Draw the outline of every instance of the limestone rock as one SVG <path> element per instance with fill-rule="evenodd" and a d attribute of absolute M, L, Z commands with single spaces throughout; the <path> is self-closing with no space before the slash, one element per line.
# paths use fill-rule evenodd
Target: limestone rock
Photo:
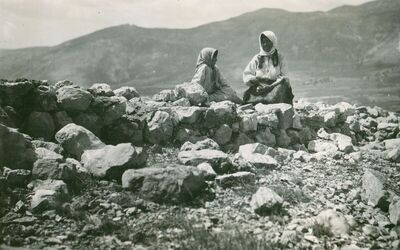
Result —
<path fill-rule="evenodd" d="M 264 144 L 268 146 L 272 147 L 276 145 L 276 138 L 275 136 L 268 127 L 264 128 L 266 129 L 258 130 L 255 138 L 257 142 Z"/>
<path fill-rule="evenodd" d="M 364 174 L 362 180 L 362 184 L 363 198 L 372 206 L 381 208 L 384 212 L 388 210 L 389 202 L 388 200 L 390 195 L 385 186 L 387 178 L 381 173 L 375 170 L 367 169 Z"/>
<path fill-rule="evenodd" d="M 30 141 L 26 139 L 24 135 L 18 132 L 17 130 L 9 128 L 1 124 L 0 125 L 0 166 L 6 166 L 12 169 L 20 169 L 18 168 L 27 169 L 31 169 L 33 163 L 36 159 L 36 155 L 34 151 L 33 147 Z"/>
<path fill-rule="evenodd" d="M 392 201 L 389 207 L 389 216 L 390 222 L 394 224 L 395 225 L 400 225 L 400 197 L 396 196 Z"/>
<path fill-rule="evenodd" d="M 386 149 L 389 150 L 389 149 L 400 148 L 400 138 L 396 138 L 394 139 L 388 139 L 383 141 L 384 144 Z"/>
<path fill-rule="evenodd" d="M 169 142 L 172 136 L 173 132 L 173 122 L 170 116 L 167 112 L 163 111 L 156 111 L 152 117 L 148 117 L 147 122 L 146 138 L 150 143 L 157 144 L 161 144 Z"/>
<path fill-rule="evenodd" d="M 258 126 L 257 119 L 257 114 L 253 114 L 255 113 L 251 114 L 241 114 L 240 117 L 241 118 L 240 123 L 240 130 L 243 132 L 257 131 L 257 124 Z"/>
<path fill-rule="evenodd" d="M 236 172 L 238 173 L 231 174 L 227 174 L 219 176 L 216 179 L 216 183 L 220 186 L 224 188 L 228 188 L 236 186 L 243 186 L 251 184 L 255 184 L 255 174 L 248 172 Z"/>
<path fill-rule="evenodd" d="M 218 144 L 223 145 L 228 144 L 226 143 L 230 142 L 232 134 L 232 130 L 227 124 L 223 124 L 216 130 L 213 136 L 213 138 Z"/>
<path fill-rule="evenodd" d="M 395 148 L 391 150 L 388 150 L 387 154 L 386 155 L 386 159 L 390 161 L 399 163 L 400 161 L 400 148 Z"/>
<path fill-rule="evenodd" d="M 133 98 L 138 97 L 140 96 L 136 89 L 133 87 L 121 87 L 117 89 L 116 89 L 113 91 L 116 96 L 124 97 L 128 100 L 132 99 Z"/>
<path fill-rule="evenodd" d="M 337 146 L 339 150 L 344 152 L 346 153 L 350 153 L 355 151 L 354 146 L 353 146 L 351 137 L 338 133 L 333 133 L 329 135 L 332 141 L 333 140 Z"/>
<path fill-rule="evenodd" d="M 216 150 L 220 150 L 220 148 L 218 144 L 213 140 L 209 138 L 208 138 L 201 140 L 194 143 L 190 142 L 191 141 L 186 142 L 181 146 L 180 151 L 200 150 L 205 149 Z"/>
<path fill-rule="evenodd" d="M 145 168 L 125 171 L 122 177 L 122 187 L 135 192 L 145 199 L 160 203 L 178 204 L 184 202 L 189 202 L 204 192 L 206 185 L 202 173 L 194 167 L 177 165 L 175 166 L 170 166 L 163 168 Z"/>
<path fill-rule="evenodd" d="M 217 127 L 222 124 L 230 124 L 236 120 L 237 118 L 236 110 L 236 106 L 233 102 L 229 101 L 220 101 L 222 102 L 212 103 L 210 106 L 206 111 L 204 117 L 204 122 L 205 126 L 210 128 L 215 127 Z"/>
<path fill-rule="evenodd" d="M 250 205 L 253 211 L 258 214 L 263 216 L 265 215 L 269 215 L 275 212 L 279 212 L 279 211 L 282 207 L 283 199 L 271 189 L 266 187 L 260 187 L 257 191 L 252 197 L 251 200 Z"/>
<path fill-rule="evenodd" d="M 105 146 L 105 144 L 101 142 L 99 138 L 96 137 L 93 133 L 81 126 L 77 125 L 72 122 L 64 127 L 56 133 L 55 138 L 61 145 L 64 149 L 66 153 L 70 154 L 78 159 L 80 159 L 81 154 L 86 150 L 91 149 L 97 149 Z"/>
<path fill-rule="evenodd" d="M 271 128 L 277 129 L 279 125 L 279 119 L 276 113 L 267 113 L 265 114 L 259 114 L 257 117 L 258 124 L 263 126 L 267 126 Z"/>
<path fill-rule="evenodd" d="M 102 117 L 104 124 L 108 125 L 112 123 L 122 117 L 126 112 L 127 100 L 123 97 L 113 96 L 109 97 L 105 96 L 96 96 L 90 106 L 93 111 L 98 115 Z"/>
<path fill-rule="evenodd" d="M 114 93 L 109 85 L 105 83 L 95 83 L 87 89 L 93 96 L 113 96 L 114 94 Z"/>
<path fill-rule="evenodd" d="M 48 209 L 55 209 L 60 207 L 63 203 L 69 199 L 69 193 L 66 185 L 63 181 L 59 180 L 46 180 L 42 181 L 36 181 L 34 184 L 34 194 L 31 200 L 31 211 L 39 213 Z"/>
<path fill-rule="evenodd" d="M 35 150 L 35 152 L 37 156 L 38 159 L 46 159 L 59 160 L 59 161 L 63 159 L 63 156 L 51 150 L 41 147 L 37 147 Z"/>
<path fill-rule="evenodd" d="M 47 141 L 52 140 L 55 132 L 55 126 L 52 117 L 49 113 L 43 112 L 32 112 L 29 116 L 26 122 L 25 127 L 25 131 L 30 135 L 35 138 L 42 138 Z"/>
<path fill-rule="evenodd" d="M 57 90 L 57 101 L 61 107 L 63 109 L 67 111 L 85 111 L 89 106 L 93 98 L 93 97 L 89 92 L 79 88 L 71 87 L 67 86 L 61 88 Z"/>
<path fill-rule="evenodd" d="M 277 167 L 278 163 L 274 158 L 266 154 L 268 147 L 262 144 L 258 143 L 253 143 L 255 144 L 249 144 L 243 145 L 239 147 L 239 156 L 254 166 L 258 168 L 273 168 Z"/>
<path fill-rule="evenodd" d="M 63 148 L 58 144 L 51 142 L 47 142 L 39 140 L 33 140 L 32 143 L 35 147 L 36 148 L 44 148 L 54 152 L 61 155 L 63 154 Z"/>
<path fill-rule="evenodd" d="M 206 102 L 208 98 L 208 94 L 200 84 L 192 83 L 187 82 L 176 86 L 174 90 L 178 93 L 178 97 L 185 98 L 189 100 L 192 105 L 198 105 Z"/>
<path fill-rule="evenodd" d="M 202 108 L 193 106 L 191 107 L 182 107 L 178 106 L 176 107 L 172 107 L 171 110 L 171 114 L 172 118 L 175 122 L 175 124 L 183 123 L 184 124 L 195 124 L 198 120 L 199 119 L 202 112 Z"/>
<path fill-rule="evenodd" d="M 336 152 L 338 149 L 334 142 L 328 141 L 326 140 L 318 139 L 316 140 L 310 141 L 308 145 L 308 150 L 310 150 L 312 152 Z"/>
<path fill-rule="evenodd" d="M 209 163 L 202 163 L 198 165 L 197 164 L 197 169 L 203 172 L 204 177 L 208 180 L 214 180 L 217 175 L 212 167 Z"/>
<path fill-rule="evenodd" d="M 38 87 L 33 90 L 31 104 L 34 109 L 34 110 L 48 112 L 57 110 L 57 99 L 55 91 L 48 86 L 44 85 L 39 85 Z"/>
<path fill-rule="evenodd" d="M 173 102 L 177 100 L 177 98 L 176 94 L 173 90 L 169 90 L 169 89 L 167 90 L 163 90 L 153 96 L 153 100 L 160 102 Z"/>
<path fill-rule="evenodd" d="M 84 167 L 94 176 L 100 178 L 107 178 L 118 179 L 126 169 L 144 167 L 147 159 L 146 154 L 140 147 L 135 148 L 131 143 L 122 143 L 115 146 L 111 145 L 108 145 L 98 149 L 85 150 L 81 157 L 81 161 Z"/>
<path fill-rule="evenodd" d="M 183 151 L 179 152 L 178 157 L 179 162 L 185 165 L 197 166 L 198 165 L 202 163 L 209 163 L 217 173 L 221 173 L 224 172 L 223 165 L 230 162 L 229 161 L 228 155 L 223 152 L 218 150 L 208 149 L 201 149 L 203 150 L 199 150 Z"/>
<path fill-rule="evenodd" d="M 316 223 L 323 226 L 328 229 L 336 236 L 348 235 L 348 234 L 350 230 L 350 226 L 346 219 L 344 215 L 332 209 L 328 209 L 321 212 L 320 212 L 316 218 Z"/>
<path fill-rule="evenodd" d="M 20 187 L 25 188 L 29 181 L 31 177 L 31 172 L 30 170 L 22 169 L 10 169 L 6 167 L 4 167 L 3 174 L 5 176 L 7 183 L 8 186 L 13 187 Z"/>
<path fill-rule="evenodd" d="M 52 114 L 53 120 L 55 127 L 56 132 L 66 125 L 73 122 L 72 118 L 67 114 L 68 113 L 64 111 L 60 111 Z"/>
<path fill-rule="evenodd" d="M 292 105 L 284 103 L 279 103 L 266 105 L 260 103 L 255 106 L 255 109 L 258 113 L 263 114 L 274 113 L 278 116 L 279 122 L 279 128 L 282 129 L 286 129 L 292 127 L 293 123 L 294 110 Z"/>

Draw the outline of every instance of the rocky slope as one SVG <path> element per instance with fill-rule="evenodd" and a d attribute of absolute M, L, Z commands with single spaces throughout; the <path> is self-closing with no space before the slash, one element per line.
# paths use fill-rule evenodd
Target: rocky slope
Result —
<path fill-rule="evenodd" d="M 30 248 L 169 249 L 310 249 L 399 249 L 400 222 L 399 173 L 400 151 L 399 114 L 376 107 L 356 106 L 344 102 L 332 105 L 299 101 L 294 104 L 248 105 L 238 106 L 231 102 L 209 103 L 207 95 L 200 86 L 182 84 L 171 90 L 164 90 L 150 98 L 142 97 L 132 86 L 112 90 L 108 84 L 96 84 L 85 90 L 68 81 L 62 81 L 50 87 L 45 81 L 21 80 L 0 82 L 0 247 L 21 246 Z"/>

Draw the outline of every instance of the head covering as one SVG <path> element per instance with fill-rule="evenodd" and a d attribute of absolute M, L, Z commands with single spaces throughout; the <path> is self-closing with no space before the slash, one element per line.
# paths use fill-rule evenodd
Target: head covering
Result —
<path fill-rule="evenodd" d="M 269 56 L 273 54 L 276 51 L 277 47 L 277 38 L 275 34 L 271 31 L 265 31 L 261 33 L 259 37 L 260 52 L 259 54 L 263 56 Z M 270 51 L 264 51 L 264 50 L 261 43 L 261 39 L 262 35 L 264 35 L 271 41 L 273 45 Z"/>
<path fill-rule="evenodd" d="M 214 68 L 214 65 L 212 63 L 212 59 L 215 54 L 216 53 L 219 51 L 213 48 L 203 48 L 200 52 L 197 61 L 196 67 L 197 69 L 200 65 L 205 64 L 210 67 L 213 68 Z"/>

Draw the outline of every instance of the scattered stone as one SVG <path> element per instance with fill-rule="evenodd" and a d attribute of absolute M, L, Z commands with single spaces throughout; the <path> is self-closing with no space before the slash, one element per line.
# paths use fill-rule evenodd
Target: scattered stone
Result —
<path fill-rule="evenodd" d="M 57 99 L 56 94 L 54 90 L 48 86 L 44 85 L 39 85 L 38 87 L 34 89 L 32 95 L 32 104 L 31 102 L 32 108 L 33 106 L 35 110 L 40 111 L 49 112 L 57 110 Z"/>
<path fill-rule="evenodd" d="M 158 102 L 173 102 L 177 100 L 177 98 L 176 93 L 172 90 L 163 90 L 153 96 L 153 100 L 157 101 Z"/>
<path fill-rule="evenodd" d="M 75 157 L 79 160 L 83 152 L 83 151 L 91 149 L 97 149 L 101 148 L 106 145 L 99 140 L 93 133 L 81 126 L 72 123 L 67 125 L 60 130 L 56 133 L 55 138 L 61 145 L 64 149 L 66 153 L 70 154 Z"/>
<path fill-rule="evenodd" d="M 395 138 L 397 139 L 388 139 L 383 141 L 383 142 L 385 146 L 386 150 L 388 150 L 396 148 L 400 148 L 400 138 Z"/>
<path fill-rule="evenodd" d="M 186 98 L 181 98 L 177 100 L 172 103 L 173 106 L 177 106 L 188 107 L 190 106 L 190 101 Z"/>
<path fill-rule="evenodd" d="M 198 165 L 202 163 L 209 163 L 217 173 L 222 173 L 224 172 L 222 168 L 223 168 L 224 163 L 228 163 L 229 162 L 228 155 L 223 152 L 218 150 L 208 149 L 201 149 L 203 150 L 199 150 L 183 151 L 179 152 L 178 157 L 179 162 L 185 165 L 197 166 Z"/>
<path fill-rule="evenodd" d="M 108 125 L 112 123 L 122 117 L 126 112 L 127 101 L 124 97 L 114 96 L 109 97 L 103 96 L 96 96 L 91 104 L 91 108 L 95 113 L 101 117 L 105 125 Z"/>
<path fill-rule="evenodd" d="M 268 146 L 272 147 L 276 145 L 276 138 L 275 136 L 267 126 L 265 129 L 260 129 L 258 130 L 255 138 L 257 142 L 264 144 Z"/>
<path fill-rule="evenodd" d="M 209 163 L 202 163 L 198 165 L 197 164 L 197 168 L 201 171 L 202 171 L 204 176 L 206 180 L 211 180 L 215 179 L 216 175 L 217 175 L 212 167 Z"/>
<path fill-rule="evenodd" d="M 33 147 L 30 141 L 21 133 L 14 129 L 5 126 L 0 123 L 0 166 L 6 166 L 12 169 L 20 169 L 18 168 L 27 169 L 31 169 L 33 163 L 36 159 L 36 155 Z"/>
<path fill-rule="evenodd" d="M 257 191 L 252 197 L 250 203 L 250 205 L 253 211 L 261 216 L 268 215 L 279 212 L 282 209 L 283 199 L 271 189 L 266 187 L 260 187 Z"/>
<path fill-rule="evenodd" d="M 334 133 L 330 134 L 331 141 L 332 140 L 333 140 L 337 146 L 339 150 L 346 153 L 350 153 L 355 151 L 354 146 L 353 146 L 351 137 L 338 133 Z"/>
<path fill-rule="evenodd" d="M 35 147 L 36 148 L 44 148 L 54 152 L 61 155 L 63 154 L 63 148 L 58 144 L 51 142 L 47 142 L 39 140 L 33 140 L 32 143 Z"/>
<path fill-rule="evenodd" d="M 227 174 L 219 176 L 216 179 L 216 183 L 223 188 L 228 188 L 236 186 L 254 185 L 255 183 L 256 177 L 255 179 L 255 174 L 248 172 L 236 172 L 238 173 L 231 174 Z"/>
<path fill-rule="evenodd" d="M 312 152 L 335 152 L 338 150 L 337 146 L 333 142 L 325 140 L 319 139 L 311 141 L 310 141 L 308 145 L 308 150 Z"/>
<path fill-rule="evenodd" d="M 386 157 L 387 160 L 398 163 L 400 162 L 400 148 L 395 148 L 391 150 L 388 150 Z"/>
<path fill-rule="evenodd" d="M 344 215 L 332 209 L 328 209 L 321 212 L 320 212 L 316 218 L 316 223 L 328 229 L 336 236 L 348 235 L 350 228 L 350 227 Z"/>
<path fill-rule="evenodd" d="M 384 211 L 388 211 L 389 205 L 389 193 L 386 189 L 385 185 L 386 185 L 387 178 L 381 173 L 377 171 L 370 169 L 366 169 L 363 176 L 362 181 L 363 198 L 372 206 L 381 208 Z"/>
<path fill-rule="evenodd" d="M 111 145 L 107 145 L 99 149 L 85 150 L 81 157 L 81 161 L 86 169 L 94 176 L 100 178 L 105 178 L 118 179 L 122 174 L 125 170 L 132 168 L 137 168 L 144 167 L 147 159 L 146 153 L 139 147 L 135 148 L 132 144 L 128 143 L 123 143 L 115 146 Z"/>
<path fill-rule="evenodd" d="M 240 116 L 241 120 L 240 121 L 240 130 L 243 132 L 257 131 L 257 114 L 253 113 L 255 114 L 241 114 Z"/>
<path fill-rule="evenodd" d="M 41 180 L 34 182 L 34 194 L 31 201 L 31 210 L 36 213 L 39 213 L 45 210 L 50 209 L 55 209 L 60 207 L 62 203 L 66 201 L 70 198 L 67 186 L 63 181 L 59 180 L 48 180 L 40 181 Z"/>
<path fill-rule="evenodd" d="M 400 225 L 400 198 L 397 196 L 395 196 L 392 201 L 389 207 L 389 216 L 390 222 L 394 224 L 395 225 Z"/>
<path fill-rule="evenodd" d="M 183 202 L 189 202 L 204 192 L 206 185 L 203 175 L 197 168 L 178 165 L 170 166 L 163 168 L 145 168 L 125 171 L 122 177 L 122 187 L 138 193 L 142 198 L 159 203 L 179 204 Z"/>
<path fill-rule="evenodd" d="M 363 226 L 362 230 L 364 234 L 374 239 L 376 239 L 380 236 L 380 232 L 378 228 L 374 226 L 370 225 L 366 225 L 364 226 Z"/>
<path fill-rule="evenodd" d="M 219 150 L 220 150 L 218 143 L 213 140 L 209 138 L 207 138 L 202 140 L 201 140 L 194 143 L 190 142 L 191 141 L 186 142 L 181 146 L 180 151 L 202 150 L 204 149 Z"/>
<path fill-rule="evenodd" d="M 239 147 L 239 154 L 241 158 L 250 163 L 255 167 L 258 168 L 273 168 L 277 167 L 278 163 L 274 158 L 266 154 L 268 147 L 262 144 L 258 143 L 253 143 L 255 144 L 249 144 L 243 145 Z"/>
<path fill-rule="evenodd" d="M 66 113 L 68 112 L 62 111 L 58 111 L 60 112 L 56 112 L 52 115 L 56 131 L 60 130 L 61 128 L 70 123 L 73 123 L 73 121 L 71 117 Z"/>

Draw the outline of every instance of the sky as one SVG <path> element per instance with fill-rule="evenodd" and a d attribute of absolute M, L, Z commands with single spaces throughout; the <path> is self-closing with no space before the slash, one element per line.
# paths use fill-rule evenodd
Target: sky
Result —
<path fill-rule="evenodd" d="M 263 8 L 277 8 L 295 12 L 324 11 L 343 5 L 358 5 L 372 0 L 0 0 L 0 48 L 16 48 L 36 46 L 52 46 L 63 42 L 103 28 L 123 24 L 133 24 L 143 27 L 189 28 L 216 21 L 224 20 L 248 12 Z"/>

